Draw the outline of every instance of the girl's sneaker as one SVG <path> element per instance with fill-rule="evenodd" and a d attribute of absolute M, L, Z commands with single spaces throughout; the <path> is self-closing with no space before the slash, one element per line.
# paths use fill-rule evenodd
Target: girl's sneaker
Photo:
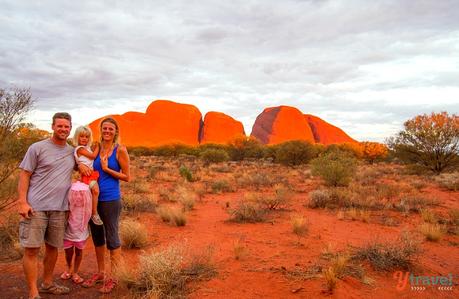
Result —
<path fill-rule="evenodd" d="M 99 215 L 97 214 L 91 216 L 91 220 L 92 220 L 94 224 L 99 225 L 103 225 L 103 223 Z"/>

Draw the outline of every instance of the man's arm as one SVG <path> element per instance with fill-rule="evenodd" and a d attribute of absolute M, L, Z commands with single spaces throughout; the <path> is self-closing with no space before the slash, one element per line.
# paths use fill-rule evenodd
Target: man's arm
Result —
<path fill-rule="evenodd" d="M 27 201 L 27 195 L 29 187 L 30 182 L 30 178 L 32 174 L 31 172 L 22 169 L 19 175 L 18 192 L 18 211 L 21 216 L 27 219 L 31 216 L 32 216 L 34 212 L 32 208 Z"/>

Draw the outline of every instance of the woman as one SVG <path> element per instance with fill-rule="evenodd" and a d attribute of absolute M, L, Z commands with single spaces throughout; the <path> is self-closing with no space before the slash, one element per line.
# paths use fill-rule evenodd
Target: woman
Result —
<path fill-rule="evenodd" d="M 121 244 L 119 236 L 119 230 L 120 214 L 122 207 L 120 189 L 120 180 L 130 182 L 129 156 L 126 147 L 122 145 L 118 144 L 119 138 L 119 127 L 117 123 L 113 118 L 108 117 L 102 120 L 100 127 L 101 141 L 99 154 L 94 161 L 93 169 L 98 171 L 100 175 L 98 181 L 100 192 L 98 204 L 98 212 L 104 225 L 96 225 L 90 220 L 90 226 L 95 249 L 98 267 L 98 272 L 83 283 L 83 287 L 91 287 L 103 281 L 103 286 L 98 290 L 103 293 L 110 293 L 117 283 L 115 279 L 106 273 L 104 258 L 105 256 L 105 244 L 110 253 L 111 269 L 112 273 L 120 261 L 121 255 L 120 248 Z"/>

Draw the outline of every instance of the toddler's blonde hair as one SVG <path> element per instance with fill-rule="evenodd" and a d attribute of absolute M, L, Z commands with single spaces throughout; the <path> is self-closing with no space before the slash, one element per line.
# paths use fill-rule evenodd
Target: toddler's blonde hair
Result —
<path fill-rule="evenodd" d="M 88 145 L 91 146 L 92 144 L 93 139 L 92 138 L 92 132 L 90 128 L 86 126 L 79 126 L 75 131 L 73 138 L 73 142 L 74 146 L 78 146 L 79 145 L 78 142 L 79 136 L 83 134 L 87 136 L 88 136 Z"/>

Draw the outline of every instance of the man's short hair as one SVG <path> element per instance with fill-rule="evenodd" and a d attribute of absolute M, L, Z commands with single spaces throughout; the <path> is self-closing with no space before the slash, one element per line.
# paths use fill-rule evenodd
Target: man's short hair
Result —
<path fill-rule="evenodd" d="M 67 119 L 72 125 L 72 119 L 70 114 L 66 112 L 58 112 L 53 115 L 52 122 L 53 126 L 55 124 L 55 120 L 58 119 Z"/>

